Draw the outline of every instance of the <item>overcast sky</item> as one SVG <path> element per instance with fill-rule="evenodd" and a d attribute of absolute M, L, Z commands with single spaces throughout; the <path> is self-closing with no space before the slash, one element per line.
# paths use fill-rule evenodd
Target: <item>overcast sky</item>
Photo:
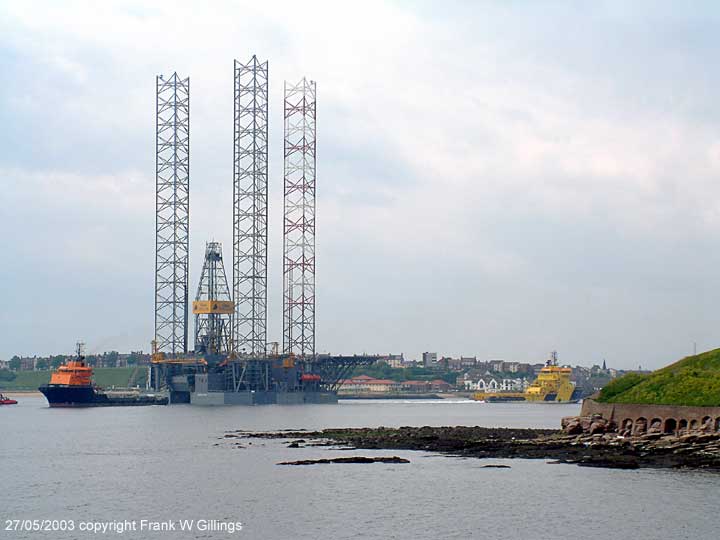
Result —
<path fill-rule="evenodd" d="M 318 259 L 317 350 L 336 353 L 393 352 L 416 358 L 424 351 L 532 362 L 542 361 L 553 348 L 565 363 L 655 368 L 693 351 L 717 347 L 720 328 L 720 112 L 718 59 L 720 10 L 715 2 L 355 2 L 210 2 L 7 2 L 0 3 L 0 359 L 17 354 L 71 353 L 75 340 L 86 340 L 89 351 L 148 349 L 153 335 L 155 75 L 176 72 L 191 79 L 191 293 L 197 288 L 205 241 L 223 241 L 228 273 L 232 248 L 232 62 L 256 54 L 270 63 L 270 272 L 269 340 L 281 340 L 282 84 L 306 76 L 318 83 Z"/>

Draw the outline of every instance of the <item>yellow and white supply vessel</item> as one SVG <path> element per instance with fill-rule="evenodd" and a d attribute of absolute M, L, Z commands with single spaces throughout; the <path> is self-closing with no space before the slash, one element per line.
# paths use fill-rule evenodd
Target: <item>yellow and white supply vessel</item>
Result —
<path fill-rule="evenodd" d="M 538 376 L 524 392 L 499 392 L 495 393 L 481 392 L 476 393 L 471 398 L 477 401 L 494 402 L 518 402 L 551 403 L 577 403 L 580 398 L 580 391 L 570 379 L 572 374 L 572 368 L 558 366 L 557 353 L 553 351 Z"/>

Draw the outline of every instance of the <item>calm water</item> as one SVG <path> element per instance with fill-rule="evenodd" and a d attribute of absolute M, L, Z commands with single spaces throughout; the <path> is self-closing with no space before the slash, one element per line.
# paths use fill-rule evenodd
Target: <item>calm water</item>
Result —
<path fill-rule="evenodd" d="M 578 405 L 485 404 L 470 402 L 408 402 L 348 401 L 336 406 L 199 408 L 187 406 L 64 410 L 47 408 L 43 398 L 21 398 L 18 406 L 0 408 L 0 538 L 119 538 L 360 539 L 579 539 L 716 539 L 720 502 L 720 474 L 685 471 L 617 471 L 548 464 L 534 460 L 483 460 L 454 458 L 409 451 L 343 451 L 324 448 L 287 449 L 280 441 L 258 441 L 242 450 L 217 439 L 229 429 L 260 430 L 360 426 L 443 425 L 471 425 L 525 427 L 558 427 L 560 417 L 578 413 Z M 243 530 L 232 535 L 224 532 L 91 534 L 86 532 L 34 533 L 5 531 L 5 519 L 69 519 L 85 521 L 212 519 L 243 522 Z M 279 467 L 278 461 L 348 455 L 399 455 L 411 459 L 410 465 L 321 465 L 305 467 Z M 482 469 L 483 463 L 509 463 L 512 469 Z"/>

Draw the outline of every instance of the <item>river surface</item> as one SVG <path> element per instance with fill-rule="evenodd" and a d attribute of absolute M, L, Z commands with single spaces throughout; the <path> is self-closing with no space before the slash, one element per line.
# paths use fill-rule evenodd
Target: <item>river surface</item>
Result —
<path fill-rule="evenodd" d="M 307 428 L 448 425 L 557 428 L 561 417 L 579 413 L 578 405 L 485 404 L 467 401 L 346 401 L 333 405 L 199 408 L 190 406 L 69 409 L 49 409 L 43 397 L 19 397 L 20 405 L 0 408 L 0 538 L 19 539 L 159 538 L 226 539 L 510 539 L 605 540 L 609 538 L 716 540 L 719 534 L 720 474 L 698 471 L 642 470 L 624 471 L 549 464 L 542 460 L 463 459 L 416 451 L 351 451 L 328 448 L 287 448 L 284 442 L 256 440 L 242 449 L 221 438 L 227 429 L 266 430 Z M 154 532 L 142 531 L 94 533 L 77 530 L 80 523 L 143 520 L 216 520 L 223 523 L 242 521 L 242 530 L 231 534 L 225 531 Z M 337 464 L 294 467 L 276 465 L 281 461 L 350 455 L 398 455 L 409 459 L 411 464 Z M 6 519 L 74 520 L 76 530 L 61 532 L 6 531 Z M 511 465 L 510 469 L 482 468 L 487 463 Z"/>

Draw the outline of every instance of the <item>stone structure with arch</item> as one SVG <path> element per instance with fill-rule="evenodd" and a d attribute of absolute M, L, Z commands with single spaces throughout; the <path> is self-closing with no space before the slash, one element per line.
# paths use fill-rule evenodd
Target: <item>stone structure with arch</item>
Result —
<path fill-rule="evenodd" d="M 691 432 L 720 432 L 720 407 L 701 407 L 687 406 L 602 403 L 588 398 L 583 401 L 581 416 L 601 415 L 605 419 L 616 424 L 620 432 L 636 435 L 651 433 L 684 434 Z"/>

